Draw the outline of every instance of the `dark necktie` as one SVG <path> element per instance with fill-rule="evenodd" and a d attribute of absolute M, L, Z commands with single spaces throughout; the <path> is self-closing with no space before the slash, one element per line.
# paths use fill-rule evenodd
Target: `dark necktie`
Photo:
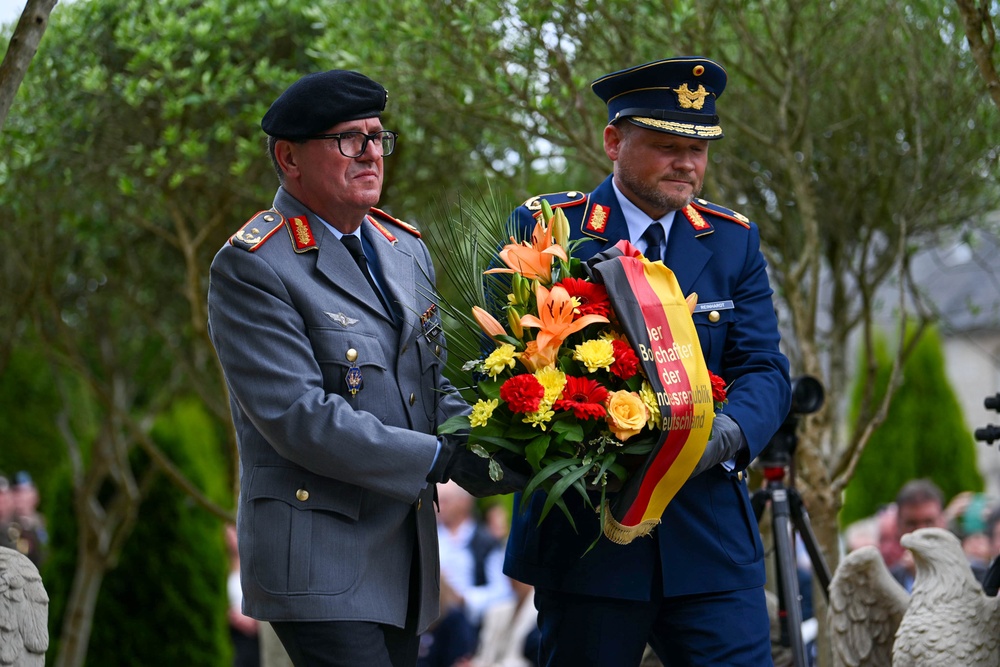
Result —
<path fill-rule="evenodd" d="M 385 299 L 371 273 L 366 256 L 362 247 L 361 240 L 355 235 L 344 234 L 341 239 L 343 243 L 354 259 L 370 285 L 375 294 L 384 308 L 386 313 L 391 315 L 392 311 L 388 306 Z"/>
<path fill-rule="evenodd" d="M 641 238 L 646 242 L 647 248 L 644 254 L 650 261 L 662 261 L 664 257 L 665 245 L 665 236 L 663 226 L 657 221 L 652 221 L 648 226 Z"/>

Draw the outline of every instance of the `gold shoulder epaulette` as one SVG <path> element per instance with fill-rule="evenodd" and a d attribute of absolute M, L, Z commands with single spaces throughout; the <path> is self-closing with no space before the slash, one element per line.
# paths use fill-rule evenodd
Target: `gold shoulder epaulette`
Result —
<path fill-rule="evenodd" d="M 230 244 L 251 252 L 255 251 L 282 226 L 284 219 L 282 215 L 273 209 L 269 209 L 257 213 L 234 234 L 230 238 Z"/>
<path fill-rule="evenodd" d="M 748 229 L 750 228 L 750 220 L 742 214 L 732 210 L 702 199 L 695 199 L 691 205 L 695 208 L 718 216 L 736 223 Z"/>
<path fill-rule="evenodd" d="M 417 228 L 410 224 L 400 220 L 377 208 L 371 206 L 370 214 L 390 223 L 421 239 L 421 233 Z M 383 233 L 391 241 L 395 240 L 389 232 L 382 227 L 378 230 Z M 373 222 L 378 223 L 373 216 Z M 381 227 L 377 223 L 376 227 Z"/>
<path fill-rule="evenodd" d="M 587 197 L 586 193 L 579 191 L 571 190 L 562 192 L 537 195 L 526 200 L 522 205 L 531 211 L 540 211 L 542 206 L 541 200 L 546 200 L 553 209 L 577 205 L 586 201 Z"/>

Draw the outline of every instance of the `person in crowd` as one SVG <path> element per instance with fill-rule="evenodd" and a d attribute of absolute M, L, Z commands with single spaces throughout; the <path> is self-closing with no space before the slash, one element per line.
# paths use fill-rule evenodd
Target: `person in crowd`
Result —
<path fill-rule="evenodd" d="M 990 561 L 1000 556 L 1000 504 L 999 504 L 991 510 L 987 517 L 985 530 L 990 542 Z"/>
<path fill-rule="evenodd" d="M 462 599 L 454 589 L 449 585 L 448 580 L 442 577 L 441 586 L 441 611 L 439 616 L 419 638 L 419 648 L 417 667 L 467 667 L 477 644 L 477 631 L 468 619 Z"/>
<path fill-rule="evenodd" d="M 955 495 L 947 505 L 944 512 L 948 528 L 960 538 L 963 550 L 978 581 L 983 582 L 993 556 L 990 536 L 988 532 L 987 522 L 991 512 L 996 505 L 996 500 L 983 492 L 965 491 Z"/>
<path fill-rule="evenodd" d="M 853 522 L 844 529 L 843 536 L 843 544 L 845 552 L 849 553 L 865 546 L 873 546 L 877 548 L 879 545 L 879 526 L 877 516 L 873 515 Z"/>
<path fill-rule="evenodd" d="M 505 544 L 509 534 L 510 526 L 510 511 L 506 505 L 500 502 L 495 502 L 488 505 L 484 512 L 484 520 L 488 531 L 500 544 Z"/>
<path fill-rule="evenodd" d="M 398 135 L 381 123 L 388 95 L 383 85 L 356 71 L 332 70 L 304 75 L 276 98 L 260 121 L 279 184 L 272 206 L 256 214 L 223 245 L 211 264 L 208 300 L 209 331 L 226 379 L 238 444 L 241 470 L 237 526 L 244 614 L 270 623 L 296 666 L 398 667 L 415 665 L 419 634 L 438 616 L 440 575 L 433 496 L 436 483 L 454 479 L 480 497 L 523 489 L 524 476 L 508 469 L 501 483 L 491 482 L 486 461 L 467 449 L 462 436 L 436 436 L 439 424 L 470 409 L 444 375 L 446 345 L 435 299 L 435 270 L 417 229 L 379 209 L 386 157 L 393 152 Z"/>
<path fill-rule="evenodd" d="M 30 474 L 26 471 L 20 471 L 15 474 L 10 490 L 11 518 L 8 523 L 7 530 L 10 542 L 22 553 L 27 556 L 40 569 L 45 558 L 48 541 L 48 535 L 43 515 L 39 511 L 40 494 Z"/>
<path fill-rule="evenodd" d="M 673 271 L 684 294 L 697 293 L 699 305 L 692 314 L 708 369 L 723 377 L 728 387 L 728 404 L 715 418 L 712 437 L 694 474 L 671 501 L 652 535 L 621 546 L 603 538 L 588 553 L 587 549 L 601 529 L 596 515 L 571 493 L 563 497 L 575 521 L 575 529 L 561 512 L 552 512 L 539 524 L 545 496 L 537 492 L 525 512 L 514 512 L 504 571 L 514 579 L 533 585 L 541 636 L 540 665 L 574 667 L 639 665 L 648 641 L 665 666 L 692 665 L 762 666 L 771 664 L 763 547 L 749 498 L 745 469 L 764 448 L 787 415 L 791 403 L 787 360 L 779 349 L 779 333 L 757 226 L 740 213 L 698 198 L 705 178 L 710 145 L 723 137 L 716 104 L 727 84 L 727 73 L 720 64 L 703 57 L 682 56 L 651 62 L 608 74 L 594 81 L 591 88 L 607 104 L 608 122 L 603 131 L 604 148 L 614 172 L 593 191 L 575 190 L 532 197 L 512 213 L 512 221 L 524 239 L 536 222 L 543 198 L 566 213 L 579 258 L 587 259 L 625 239 L 652 261 L 661 260 Z"/>
<path fill-rule="evenodd" d="M 878 548 L 887 567 L 891 568 L 899 562 L 905 551 L 899 541 L 897 522 L 898 509 L 895 503 L 891 503 L 878 510 L 876 514 L 879 530 L 879 539 Z"/>
<path fill-rule="evenodd" d="M 0 547 L 11 548 L 16 548 L 16 540 L 12 540 L 10 536 L 10 525 L 13 519 L 14 511 L 13 500 L 9 481 L 7 477 L 0 473 Z"/>
<path fill-rule="evenodd" d="M 917 529 L 930 527 L 947 528 L 947 522 L 944 510 L 944 497 L 938 486 L 928 479 L 913 479 L 904 484 L 897 494 L 895 501 L 897 515 L 896 524 L 896 540 Z M 893 576 L 908 592 L 912 592 L 915 572 L 915 565 L 911 553 L 904 550 L 903 556 L 889 569 Z"/>
<path fill-rule="evenodd" d="M 537 613 L 533 601 L 533 586 L 514 580 L 510 580 L 513 596 L 509 599 L 492 605 L 485 611 L 479 637 L 479 645 L 469 667 L 537 667 L 537 648 L 533 646 L 529 648 L 528 641 L 537 627 Z"/>
<path fill-rule="evenodd" d="M 478 629 L 484 612 L 494 604 L 512 599 L 513 595 L 508 579 L 503 573 L 504 554 L 501 543 L 476 516 L 475 498 L 467 491 L 453 481 L 438 486 L 439 513 L 438 518 L 438 531 L 442 576 L 456 593 L 472 626 Z"/>
<path fill-rule="evenodd" d="M 233 667 L 261 667 L 261 650 L 259 638 L 259 622 L 242 613 L 242 591 L 240 583 L 240 565 L 235 524 L 226 523 L 224 529 L 225 544 L 229 563 L 229 573 L 227 579 L 227 594 L 229 602 L 227 617 L 234 654 Z"/>

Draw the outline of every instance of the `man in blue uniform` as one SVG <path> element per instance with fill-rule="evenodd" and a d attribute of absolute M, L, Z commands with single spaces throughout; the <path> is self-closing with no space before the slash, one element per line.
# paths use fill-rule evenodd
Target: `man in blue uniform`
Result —
<path fill-rule="evenodd" d="M 272 206 L 254 216 L 220 249 L 211 266 L 208 304 L 210 333 L 225 375 L 239 448 L 240 484 L 237 522 L 244 614 L 270 622 L 297 667 L 413 667 L 417 659 L 418 637 L 439 614 L 439 558 L 433 502 L 435 483 L 452 479 L 478 496 L 512 492 L 518 486 L 514 470 L 504 484 L 491 483 L 484 460 L 469 452 L 458 437 L 436 438 L 438 424 L 469 409 L 443 374 L 445 358 L 430 255 L 417 230 L 374 207 L 381 197 L 384 159 L 394 149 L 396 134 L 381 125 L 388 93 L 381 85 L 356 71 L 332 70 L 303 76 L 276 99 L 261 122 L 280 184 Z"/>
<path fill-rule="evenodd" d="M 787 360 L 779 350 L 779 334 L 756 225 L 738 213 L 697 198 L 702 187 L 710 142 L 723 137 L 715 105 L 726 84 L 726 72 L 716 62 L 698 57 L 676 57 L 604 75 L 591 86 L 608 107 L 608 124 L 604 130 L 604 149 L 613 163 L 613 173 L 591 193 L 572 191 L 531 198 L 512 215 L 523 231 L 532 228 L 543 198 L 566 212 L 574 238 L 586 240 L 576 253 L 586 259 L 625 238 L 652 260 L 661 259 L 673 270 L 684 294 L 697 293 L 699 304 L 693 316 L 707 366 L 727 382 L 729 402 L 715 420 L 714 435 L 694 473 L 667 508 L 652 536 L 621 546 L 603 538 L 591 552 L 583 553 L 600 529 L 597 516 L 569 493 L 564 498 L 573 510 L 578 533 L 560 512 L 552 512 L 538 525 L 544 498 L 538 493 L 525 513 L 515 513 L 506 555 L 505 573 L 535 586 L 541 636 L 541 665 L 566 667 L 638 665 L 648 642 L 667 667 L 684 665 L 771 666 L 762 544 L 746 487 L 745 467 L 762 451 L 789 411 L 790 391 Z"/>

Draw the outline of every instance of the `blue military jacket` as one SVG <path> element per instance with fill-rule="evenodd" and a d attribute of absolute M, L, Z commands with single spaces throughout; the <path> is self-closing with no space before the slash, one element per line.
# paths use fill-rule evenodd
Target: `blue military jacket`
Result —
<path fill-rule="evenodd" d="M 700 308 L 693 316 L 708 368 L 723 377 L 730 387 L 725 412 L 740 425 L 749 447 L 749 456 L 741 456 L 736 470 L 728 471 L 720 465 L 687 482 L 668 506 L 651 538 L 640 538 L 623 547 L 603 538 L 591 552 L 583 553 L 600 531 L 598 519 L 573 493 L 564 497 L 574 514 L 576 533 L 561 512 L 551 512 L 539 527 L 538 520 L 544 499 L 539 492 L 523 514 L 515 508 L 504 571 L 513 578 L 544 588 L 624 599 L 649 600 L 653 579 L 662 575 L 664 596 L 672 596 L 740 589 L 764 584 L 763 549 L 742 469 L 763 449 L 786 416 L 791 402 L 787 359 L 779 350 L 779 334 L 757 226 L 741 215 L 700 199 L 676 214 L 668 241 L 665 264 L 674 271 L 684 295 L 697 291 Z M 551 205 L 562 208 L 570 222 L 572 239 L 586 239 L 576 254 L 585 259 L 629 237 L 627 226 L 609 176 L 593 193 L 567 192 L 543 196 Z M 514 211 L 513 220 L 521 229 L 531 229 L 541 204 L 536 196 Z"/>

